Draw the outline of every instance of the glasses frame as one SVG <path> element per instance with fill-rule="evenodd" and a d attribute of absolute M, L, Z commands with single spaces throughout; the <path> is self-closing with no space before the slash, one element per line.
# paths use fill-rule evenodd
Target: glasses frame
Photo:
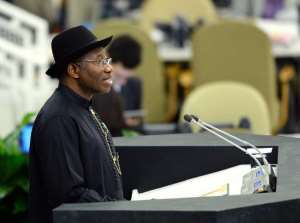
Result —
<path fill-rule="evenodd" d="M 103 59 L 98 59 L 92 60 L 88 59 L 77 61 L 80 62 L 92 62 L 98 65 L 98 66 L 103 65 L 101 66 L 110 65 L 112 64 L 112 59 L 113 58 L 107 57 Z"/>

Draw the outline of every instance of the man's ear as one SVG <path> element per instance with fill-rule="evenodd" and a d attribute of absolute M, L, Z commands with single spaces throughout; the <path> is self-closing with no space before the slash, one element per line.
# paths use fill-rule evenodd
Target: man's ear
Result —
<path fill-rule="evenodd" d="M 79 72 L 80 68 L 79 65 L 78 65 L 74 63 L 69 63 L 67 67 L 67 72 L 69 76 L 75 79 L 77 79 L 81 76 L 79 76 Z"/>

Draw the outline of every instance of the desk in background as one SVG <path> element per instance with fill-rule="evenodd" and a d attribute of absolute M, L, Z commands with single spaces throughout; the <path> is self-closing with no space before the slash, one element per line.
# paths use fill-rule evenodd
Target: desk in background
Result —
<path fill-rule="evenodd" d="M 282 58 L 286 57 L 291 58 L 300 58 L 300 38 L 298 24 L 295 22 L 291 22 L 279 21 L 260 19 L 256 19 L 255 24 L 269 36 L 272 42 L 272 51 L 275 58 Z M 193 55 L 192 49 L 192 45 L 190 41 L 188 41 L 183 48 L 178 48 L 166 41 L 167 42 L 158 43 L 158 53 L 162 61 L 174 62 L 183 61 L 190 61 Z"/>

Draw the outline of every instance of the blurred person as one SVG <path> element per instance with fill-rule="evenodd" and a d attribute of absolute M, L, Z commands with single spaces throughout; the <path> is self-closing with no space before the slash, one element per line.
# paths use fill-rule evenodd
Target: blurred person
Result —
<path fill-rule="evenodd" d="M 297 5 L 299 5 L 300 1 L 298 0 L 231 0 L 231 7 L 235 15 L 243 17 L 245 16 L 254 17 L 261 17 L 269 19 L 270 19 L 292 18 L 297 19 L 296 17 Z M 293 9 L 294 7 L 294 10 L 290 10 Z"/>
<path fill-rule="evenodd" d="M 136 110 L 141 109 L 142 105 L 142 83 L 140 79 L 135 72 L 135 70 L 141 62 L 141 46 L 136 40 L 131 37 L 127 35 L 123 35 L 118 37 L 112 42 L 107 51 L 111 58 L 112 58 L 114 70 L 113 71 L 113 87 L 116 92 L 121 96 L 125 110 Z"/>
<path fill-rule="evenodd" d="M 284 0 L 265 0 L 264 8 L 262 13 L 262 17 L 271 19 L 275 17 L 278 12 L 284 8 Z"/>
<path fill-rule="evenodd" d="M 142 121 L 141 117 L 126 117 L 126 112 L 131 111 L 142 110 L 142 98 L 143 92 L 141 79 L 136 76 L 135 70 L 141 61 L 141 47 L 139 43 L 131 37 L 127 35 L 122 35 L 114 39 L 107 50 L 107 51 L 113 62 L 112 63 L 114 68 L 112 73 L 113 83 L 113 89 L 120 97 L 124 114 L 125 123 L 127 127 L 137 127 L 136 131 L 141 127 Z M 101 107 L 101 100 L 99 96 L 95 95 L 94 100 L 95 107 L 96 109 Z M 99 111 L 99 114 L 103 113 L 104 117 L 103 111 Z"/>
<path fill-rule="evenodd" d="M 119 200 L 123 199 L 123 195 L 121 179 L 121 171 L 117 154 L 113 145 L 111 136 L 106 126 L 90 106 L 92 97 L 96 93 L 107 94 L 112 88 L 112 72 L 111 59 L 107 57 L 104 48 L 111 42 L 112 36 L 97 41 L 96 36 L 81 25 L 67 30 L 54 37 L 51 44 L 55 63 L 50 66 L 46 73 L 50 76 L 59 79 L 59 86 L 41 109 L 34 123 L 31 139 L 29 172 L 30 176 L 30 191 L 29 195 L 30 211 L 32 223 L 41 222 L 45 223 L 52 222 L 52 209 L 63 203 L 92 202 L 101 202 Z"/>
<path fill-rule="evenodd" d="M 122 17 L 132 17 L 132 13 L 134 17 L 135 10 L 136 12 L 141 6 L 143 2 L 143 0 L 102 0 L 101 2 L 102 8 L 101 12 L 102 10 L 101 17 L 103 18 Z"/>

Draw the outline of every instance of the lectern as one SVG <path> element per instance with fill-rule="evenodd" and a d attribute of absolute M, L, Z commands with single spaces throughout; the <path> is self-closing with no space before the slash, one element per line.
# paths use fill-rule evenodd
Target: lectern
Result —
<path fill-rule="evenodd" d="M 239 137 L 248 141 L 260 148 L 272 148 L 272 152 L 267 155 L 267 160 L 273 164 L 278 164 L 277 192 L 258 194 L 231 196 L 188 198 L 139 201 L 125 201 L 100 203 L 64 204 L 53 211 L 54 223 L 72 222 L 81 223 L 87 222 L 92 223 L 134 222 L 157 223 L 197 223 L 201 222 L 210 223 L 232 223 L 239 222 L 248 223 L 252 222 L 261 223 L 270 222 L 274 223 L 285 222 L 298 222 L 300 217 L 300 140 L 294 138 L 284 137 L 249 135 L 238 135 Z M 126 198 L 130 200 L 132 190 L 136 189 L 140 192 L 148 191 L 188 179 L 218 171 L 243 164 L 248 164 L 252 162 L 250 157 L 220 139 L 207 133 L 200 134 L 182 134 L 151 136 L 141 136 L 129 139 L 123 138 L 115 138 L 115 144 L 120 156 L 121 165 L 123 170 L 123 181 Z"/>

